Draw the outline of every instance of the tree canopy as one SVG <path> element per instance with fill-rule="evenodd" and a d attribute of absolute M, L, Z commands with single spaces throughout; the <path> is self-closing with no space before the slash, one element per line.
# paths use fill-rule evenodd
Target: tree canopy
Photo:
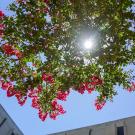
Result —
<path fill-rule="evenodd" d="M 131 64 L 135 65 L 135 17 L 134 6 L 135 2 L 131 0 L 54 0 L 17 0 L 8 6 L 9 10 L 13 12 L 13 16 L 7 16 L 0 10 L 0 85 L 3 90 L 6 90 L 8 97 L 15 96 L 19 104 L 23 105 L 28 97 L 32 99 L 32 107 L 38 109 L 40 119 L 44 121 L 48 114 L 53 120 L 58 115 L 66 113 L 62 106 L 58 104 L 57 100 L 65 101 L 71 90 L 75 90 L 82 94 L 86 91 L 90 94 L 95 91 L 99 93 L 99 95 L 95 101 L 96 110 L 100 110 L 108 100 L 112 100 L 117 93 L 115 86 L 119 85 L 131 92 L 135 90 L 134 75 L 134 71 L 124 69 Z M 92 42 L 92 48 L 85 48 L 84 45 L 88 41 Z"/>

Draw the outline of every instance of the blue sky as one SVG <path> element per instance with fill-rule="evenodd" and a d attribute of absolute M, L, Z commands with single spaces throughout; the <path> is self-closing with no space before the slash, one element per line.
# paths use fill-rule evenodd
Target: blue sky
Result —
<path fill-rule="evenodd" d="M 114 97 L 114 102 L 108 102 L 104 108 L 100 111 L 96 111 L 94 106 L 94 102 L 96 95 L 96 94 L 89 95 L 87 94 L 81 95 L 76 92 L 72 92 L 68 98 L 67 102 L 62 103 L 64 107 L 67 111 L 68 112 L 64 115 L 59 116 L 55 121 L 48 118 L 45 122 L 40 121 L 37 114 L 37 110 L 31 108 L 31 102 L 29 99 L 23 107 L 20 107 L 14 97 L 10 98 L 7 98 L 6 95 L 5 91 L 4 91 L 0 89 L 0 102 L 9 114 L 25 135 L 45 135 L 66 130 L 77 128 L 91 125 L 105 122 L 131 116 L 135 116 L 135 109 L 134 105 L 135 99 L 135 93 L 128 93 L 127 91 L 123 90 L 119 87 L 115 87 L 118 89 L 119 96 Z M 0 9 L 5 9 L 6 7 L 13 0 L 0 0 Z M 5 10 L 6 14 L 8 14 L 7 10 L 6 12 Z"/>

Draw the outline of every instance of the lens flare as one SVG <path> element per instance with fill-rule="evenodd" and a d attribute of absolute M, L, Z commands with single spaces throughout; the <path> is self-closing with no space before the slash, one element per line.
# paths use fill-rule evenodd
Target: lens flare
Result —
<path fill-rule="evenodd" d="M 84 47 L 87 49 L 91 49 L 92 48 L 94 43 L 92 39 L 89 39 L 84 42 Z"/>

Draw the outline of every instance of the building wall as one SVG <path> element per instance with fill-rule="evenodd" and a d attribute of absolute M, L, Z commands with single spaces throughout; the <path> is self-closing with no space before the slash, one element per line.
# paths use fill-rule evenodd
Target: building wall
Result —
<path fill-rule="evenodd" d="M 125 135 L 135 135 L 135 116 L 133 117 L 131 117 L 119 120 L 114 121 L 101 124 L 90 126 L 82 128 L 71 130 L 63 132 L 51 134 L 52 135 L 123 135 L 123 134 L 119 134 L 117 130 L 118 130 L 118 127 L 122 127 L 124 132 L 124 134 Z"/>
<path fill-rule="evenodd" d="M 0 103 L 0 135 L 23 135 L 23 134 L 14 122 L 10 117 L 6 111 L 4 109 Z"/>

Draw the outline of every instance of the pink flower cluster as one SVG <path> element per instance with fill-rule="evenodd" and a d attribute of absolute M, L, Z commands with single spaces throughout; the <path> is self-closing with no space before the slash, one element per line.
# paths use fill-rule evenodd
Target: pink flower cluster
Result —
<path fill-rule="evenodd" d="M 127 92 L 128 91 L 130 92 L 135 91 L 135 82 L 132 82 L 131 85 L 131 87 L 127 88 Z"/>
<path fill-rule="evenodd" d="M 103 82 L 100 78 L 96 76 L 92 76 L 90 79 L 90 82 L 88 82 L 82 83 L 78 89 L 78 92 L 82 94 L 85 92 L 86 89 L 88 92 L 88 93 L 92 93 L 92 91 L 94 91 L 96 87 L 96 86 L 104 84 L 103 83 Z"/>
<path fill-rule="evenodd" d="M 2 24 L 0 24 L 0 38 L 2 38 L 4 34 L 4 25 Z"/>
<path fill-rule="evenodd" d="M 43 73 L 42 76 L 42 80 L 46 82 L 51 84 L 54 83 L 54 80 L 51 74 Z"/>
<path fill-rule="evenodd" d="M 47 118 L 48 114 L 50 118 L 55 120 L 57 116 L 65 113 L 65 112 L 62 106 L 57 103 L 57 99 L 58 100 L 66 101 L 66 99 L 69 94 L 69 92 L 65 91 L 66 92 L 60 91 L 59 90 L 56 94 L 56 98 L 51 102 L 51 110 L 47 111 L 49 112 L 44 112 L 44 109 L 43 111 L 40 103 L 40 99 L 39 97 L 40 93 L 44 90 L 43 89 L 42 85 L 39 85 L 36 89 L 30 90 L 28 95 L 32 100 L 32 107 L 39 110 L 38 111 L 39 118 L 43 121 Z M 50 85 L 54 83 L 54 80 L 51 74 L 45 73 L 43 73 L 42 76 L 42 80 L 50 84 Z"/>
<path fill-rule="evenodd" d="M 4 16 L 3 10 L 2 12 L 0 9 L 0 18 L 1 20 Z"/>
<path fill-rule="evenodd" d="M 44 0 L 44 1 L 47 5 L 49 2 L 49 0 Z"/>
<path fill-rule="evenodd" d="M 45 13 L 49 13 L 49 9 L 50 8 L 46 7 L 44 10 Z M 44 1 L 46 4 L 47 5 L 49 4 L 49 0 L 44 0 Z"/>
<path fill-rule="evenodd" d="M 5 54 L 10 55 L 14 55 L 18 58 L 21 58 L 22 56 L 22 54 L 19 50 L 13 49 L 12 45 L 11 45 L 7 43 L 5 44 L 4 45 L 3 43 L 2 48 Z"/>
<path fill-rule="evenodd" d="M 63 101 L 66 101 L 68 94 L 69 96 L 69 91 L 64 91 L 66 92 L 62 91 L 58 91 L 57 93 L 57 97 L 56 98 Z"/>
<path fill-rule="evenodd" d="M 0 38 L 2 38 L 4 34 L 4 24 L 1 24 L 0 22 Z M 0 20 L 2 20 L 4 16 L 4 14 L 1 10 L 0 12 Z"/>
<path fill-rule="evenodd" d="M 50 118 L 55 120 L 57 116 L 65 113 L 65 111 L 62 106 L 57 103 L 57 99 L 58 100 L 66 101 L 67 96 L 69 95 L 69 90 L 68 92 L 66 91 L 64 92 L 60 90 L 54 94 L 56 94 L 56 96 L 52 101 L 50 105 L 50 110 L 49 110 L 46 112 L 44 112 L 44 110 L 42 108 L 40 100 L 40 94 L 43 96 L 42 94 L 44 94 L 43 90 L 43 86 L 42 85 L 38 85 L 37 88 L 33 89 L 29 89 L 28 91 L 28 95 L 24 95 L 19 91 L 15 90 L 13 85 L 12 82 L 5 82 L 5 81 L 1 79 L 0 82 L 0 86 L 2 89 L 7 91 L 7 97 L 10 97 L 15 96 L 18 101 L 18 102 L 21 106 L 24 105 L 27 99 L 27 97 L 30 97 L 32 100 L 32 107 L 39 110 L 38 111 L 39 118 L 43 121 L 47 118 L 48 114 Z M 54 80 L 51 74 L 45 73 L 43 73 L 42 76 L 42 80 L 43 82 L 46 81 L 46 83 L 50 84 L 51 86 L 54 82 Z M 9 53 L 7 54 L 12 54 L 12 50 L 13 51 L 11 46 L 8 46 L 5 50 Z"/>
<path fill-rule="evenodd" d="M 97 98 L 95 101 L 95 104 L 96 110 L 101 110 L 105 104 L 107 102 L 105 100 L 101 101 L 100 102 Z"/>
<path fill-rule="evenodd" d="M 40 109 L 40 104 L 38 94 L 40 94 L 42 91 L 43 90 L 41 85 L 40 84 L 37 88 L 37 89 L 30 90 L 28 96 L 29 97 L 32 99 L 32 107 L 36 109 Z"/>
<path fill-rule="evenodd" d="M 45 95 L 43 95 L 48 90 L 43 88 L 42 84 L 38 85 L 35 89 L 30 89 L 26 92 L 28 92 L 28 95 L 24 95 L 19 91 L 15 90 L 13 85 L 12 82 L 5 82 L 5 81 L 1 79 L 0 82 L 0 86 L 2 89 L 7 91 L 7 97 L 10 97 L 15 96 L 18 102 L 21 106 L 24 105 L 28 97 L 32 99 L 32 107 L 38 110 L 39 119 L 40 118 L 44 122 L 48 115 L 51 119 L 55 120 L 57 116 L 65 113 L 66 112 L 63 108 L 62 105 L 58 104 L 58 100 L 66 101 L 68 94 L 69 96 L 69 91 L 65 91 L 59 90 L 55 93 L 53 94 L 56 94 L 55 98 L 50 101 L 48 102 L 50 102 L 49 106 L 49 110 L 44 110 L 45 108 L 43 109 L 42 103 L 40 99 L 42 95 L 42 99 L 43 98 L 46 98 Z M 79 89 L 78 88 L 79 93 L 83 94 L 85 90 L 87 90 L 89 94 L 90 93 L 95 89 L 97 85 L 102 85 L 103 83 L 103 82 L 100 78 L 96 76 L 92 76 L 90 79 L 90 82 L 83 83 Z M 56 82 L 50 73 L 43 73 L 42 76 L 42 81 L 48 83 L 46 84 L 52 85 Z M 105 98 L 101 101 L 98 99 L 95 100 L 95 104 L 96 110 L 100 110 L 104 106 L 106 102 Z M 5 50 L 9 53 L 7 54 L 12 54 L 12 50 L 13 51 L 11 46 L 8 46 Z"/>
<path fill-rule="evenodd" d="M 40 100 L 38 95 L 42 92 L 43 89 L 41 87 L 37 87 L 39 88 L 30 91 L 28 95 L 32 100 L 32 107 L 36 109 L 38 109 L 38 114 L 40 119 L 43 121 L 47 118 L 48 114 L 50 117 L 50 118 L 55 120 L 57 116 L 65 113 L 65 112 L 62 106 L 57 103 L 58 98 L 54 98 L 56 99 L 53 101 L 52 100 L 51 106 L 51 110 L 48 112 L 44 112 L 41 107 L 40 104 Z M 60 100 L 66 100 L 66 96 L 67 96 L 64 92 L 62 96 L 62 92 L 58 92 L 61 93 L 61 96 L 58 96 Z"/>
<path fill-rule="evenodd" d="M 103 83 L 102 79 L 96 76 L 92 76 L 91 78 L 90 76 L 90 82 L 88 82 L 82 83 L 78 89 L 78 92 L 82 94 L 84 94 L 85 90 L 88 91 L 89 95 L 90 94 L 97 88 L 95 87 L 103 84 Z M 101 103 L 98 99 L 96 101 L 95 99 L 95 104 L 96 110 L 98 110 L 102 109 L 105 104 L 105 100 L 104 99 Z"/>
<path fill-rule="evenodd" d="M 39 118 L 43 121 L 45 121 L 46 117 L 47 119 L 48 114 L 50 118 L 54 120 L 55 120 L 57 116 L 65 113 L 65 111 L 62 106 L 58 104 L 56 98 L 55 100 L 51 102 L 51 110 L 48 112 L 44 112 L 40 106 L 39 101 L 37 98 L 33 98 L 32 101 L 32 107 L 36 108 L 37 110 L 38 108 L 38 112 Z"/>
<path fill-rule="evenodd" d="M 27 98 L 27 96 L 25 96 L 21 93 L 19 92 L 21 91 L 16 91 L 14 88 L 13 84 L 10 82 L 5 82 L 4 80 L 0 80 L 0 86 L 2 89 L 7 91 L 7 97 L 10 97 L 15 96 L 17 98 L 18 102 L 21 106 L 24 105 L 25 102 Z"/>
<path fill-rule="evenodd" d="M 57 116 L 65 113 L 66 112 L 63 108 L 61 104 L 60 106 L 57 102 L 57 100 L 56 98 L 53 102 L 52 100 L 51 107 L 52 105 L 52 110 L 49 115 L 50 115 L 50 118 L 55 120 Z"/>

